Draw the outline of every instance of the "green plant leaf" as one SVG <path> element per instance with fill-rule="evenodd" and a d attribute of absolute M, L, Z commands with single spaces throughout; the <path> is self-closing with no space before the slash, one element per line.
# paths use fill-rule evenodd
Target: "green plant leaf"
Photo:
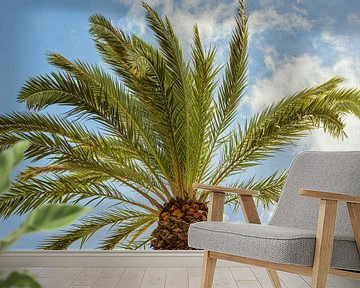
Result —
<path fill-rule="evenodd" d="M 26 272 L 13 272 L 4 280 L 0 280 L 0 288 L 41 288 L 41 285 L 36 281 L 32 275 Z"/>
<path fill-rule="evenodd" d="M 70 224 L 84 213 L 90 209 L 88 209 L 80 206 L 63 204 L 46 204 L 31 213 L 22 224 L 19 229 L 13 231 L 0 240 L 0 252 L 5 250 L 14 244 L 22 235 L 41 231 L 54 229 Z"/>
<path fill-rule="evenodd" d="M 6 150 L 0 154 L 0 194 L 1 194 L 7 191 L 9 187 L 10 183 L 10 176 L 12 169 L 18 165 L 22 160 L 24 156 L 24 153 L 29 146 L 29 142 L 25 141 L 19 141 L 12 147 Z"/>
<path fill-rule="evenodd" d="M 18 230 L 15 230 L 6 235 L 3 239 L 0 240 L 0 252 L 5 250 L 9 247 L 13 245 L 23 234 L 23 231 L 19 230 L 21 229 L 16 229 Z"/>
<path fill-rule="evenodd" d="M 20 229 L 25 233 L 31 233 L 45 230 L 49 230 L 58 228 L 69 224 L 89 210 L 85 208 L 80 206 L 75 205 L 59 204 L 47 204 L 29 214 L 26 220 L 22 224 Z"/>
<path fill-rule="evenodd" d="M 6 167 L 14 168 L 16 166 L 22 161 L 24 152 L 26 151 L 29 146 L 29 145 L 28 141 L 19 141 L 12 147 L 3 152 L 0 156 L 0 164 L 5 166 Z"/>

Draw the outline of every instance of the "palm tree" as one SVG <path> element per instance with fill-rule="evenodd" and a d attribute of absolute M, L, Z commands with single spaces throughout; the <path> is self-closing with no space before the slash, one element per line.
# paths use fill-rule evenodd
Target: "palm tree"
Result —
<path fill-rule="evenodd" d="M 20 140 L 28 140 L 31 144 L 26 156 L 34 161 L 43 160 L 41 165 L 27 167 L 14 182 L 10 191 L 0 197 L 0 215 L 5 218 L 13 214 L 26 213 L 45 203 L 77 202 L 83 205 L 97 204 L 109 199 L 112 206 L 83 218 L 80 222 L 43 242 L 41 247 L 48 249 L 65 249 L 78 240 L 83 243 L 104 226 L 109 228 L 108 236 L 99 243 L 100 249 L 139 248 L 151 242 L 153 249 L 188 249 L 186 238 L 189 223 L 205 220 L 207 215 L 207 193 L 192 189 L 192 183 L 199 182 L 216 185 L 236 174 L 240 180 L 228 185 L 260 190 L 260 195 L 257 200 L 267 206 L 277 201 L 287 173 L 274 173 L 268 177 L 244 179 L 243 172 L 257 165 L 287 145 L 304 136 L 311 130 L 319 127 L 334 137 L 346 137 L 344 130 L 344 116 L 351 114 L 360 117 L 360 90 L 339 88 L 342 78 L 333 78 L 319 86 L 308 88 L 273 104 L 243 123 L 236 123 L 237 109 L 246 92 L 248 55 L 248 33 L 245 3 L 241 0 L 236 17 L 236 24 L 229 43 L 229 58 L 224 67 L 217 67 L 214 62 L 216 52 L 215 48 L 203 49 L 197 26 L 193 30 L 194 36 L 190 60 L 185 60 L 177 37 L 168 18 L 163 19 L 148 5 L 144 3 L 147 21 L 158 43 L 156 47 L 133 35 L 127 35 L 101 15 L 90 16 L 90 32 L 103 61 L 111 67 L 113 72 L 108 74 L 102 67 L 78 60 L 72 61 L 52 52 L 48 56 L 49 62 L 59 71 L 29 79 L 19 93 L 18 101 L 25 102 L 29 111 L 0 116 L 0 146 L 5 148 Z M 65 113 L 56 115 L 41 111 L 52 105 L 62 105 L 68 107 Z M 157 223 L 157 228 L 151 233 L 144 233 Z M 234 198 L 228 198 L 227 202 L 236 203 Z"/>

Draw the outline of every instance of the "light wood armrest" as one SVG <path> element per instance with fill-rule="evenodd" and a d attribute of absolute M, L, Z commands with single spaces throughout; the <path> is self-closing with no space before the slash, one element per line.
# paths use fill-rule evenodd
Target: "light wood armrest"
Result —
<path fill-rule="evenodd" d="M 299 192 L 300 195 L 305 196 L 316 198 L 323 200 L 341 201 L 351 203 L 360 203 L 360 196 L 356 196 L 347 194 L 336 193 L 330 192 L 321 191 L 304 189 L 300 189 Z"/>
<path fill-rule="evenodd" d="M 191 186 L 195 189 L 201 189 L 213 192 L 222 193 L 227 193 L 241 195 L 254 196 L 258 196 L 260 191 L 252 190 L 238 188 L 224 187 L 220 186 L 203 184 L 197 183 L 195 183 Z"/>
<path fill-rule="evenodd" d="M 317 241 L 318 242 L 315 253 L 314 264 L 321 266 L 319 255 L 322 253 L 327 253 L 320 250 L 324 249 L 326 251 L 332 251 L 334 229 L 335 225 L 335 220 L 337 209 L 337 202 L 339 201 L 346 202 L 355 238 L 358 251 L 360 256 L 360 196 L 330 192 L 321 191 L 305 189 L 300 189 L 298 194 L 319 199 L 320 199 L 320 209 L 318 222 Z M 324 238 L 323 234 L 327 234 L 328 238 L 323 244 Z M 326 223 L 330 221 L 330 224 Z M 331 253 L 329 257 L 331 258 Z"/>
<path fill-rule="evenodd" d="M 259 191 L 245 189 L 224 187 L 219 186 L 202 184 L 198 183 L 195 183 L 191 186 L 195 189 L 201 189 L 209 191 L 215 193 L 210 193 L 208 219 L 208 221 L 222 221 L 223 219 L 225 193 L 229 193 L 236 194 L 240 201 L 240 203 L 244 216 L 246 222 L 251 223 L 260 224 L 260 220 L 253 197 L 259 195 Z"/>

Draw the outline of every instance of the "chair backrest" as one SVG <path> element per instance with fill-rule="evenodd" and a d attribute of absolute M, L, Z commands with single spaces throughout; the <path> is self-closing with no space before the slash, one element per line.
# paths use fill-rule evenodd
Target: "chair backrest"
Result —
<path fill-rule="evenodd" d="M 277 207 L 269 223 L 271 225 L 277 225 L 281 226 L 312 230 L 316 230 L 317 220 L 320 200 L 299 195 L 297 191 L 301 188 L 356 195 L 360 195 L 360 151 L 348 152 L 303 152 L 296 156 L 292 164 Z M 346 205 L 345 203 L 339 203 L 338 207 L 335 234 L 341 237 L 353 237 L 353 234 Z"/>

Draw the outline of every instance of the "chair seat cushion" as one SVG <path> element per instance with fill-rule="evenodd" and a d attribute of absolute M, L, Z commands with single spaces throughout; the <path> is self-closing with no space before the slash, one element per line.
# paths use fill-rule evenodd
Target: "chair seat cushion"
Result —
<path fill-rule="evenodd" d="M 303 266 L 312 266 L 314 254 L 316 233 L 314 231 L 270 225 L 250 224 L 244 224 L 225 222 L 201 222 L 190 225 L 188 242 L 190 247 L 218 252 L 277 263 L 302 265 Z M 349 237 L 344 237 L 340 235 L 335 235 L 334 248 L 331 267 L 335 268 L 356 271 L 360 271 L 360 259 L 355 240 Z"/>

